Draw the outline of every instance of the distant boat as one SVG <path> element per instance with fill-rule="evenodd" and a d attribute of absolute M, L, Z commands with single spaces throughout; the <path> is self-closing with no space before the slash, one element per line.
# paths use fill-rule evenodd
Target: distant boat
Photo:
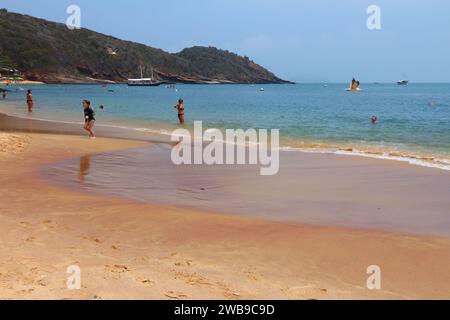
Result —
<path fill-rule="evenodd" d="M 141 78 L 139 79 L 128 79 L 128 86 L 159 86 L 164 83 L 160 81 L 154 81 L 153 74 L 153 67 L 151 72 L 152 74 L 151 78 L 143 78 L 143 74 L 142 67 L 141 68 Z"/>
<path fill-rule="evenodd" d="M 266 90 L 264 88 L 260 88 L 261 93 L 262 92 Z"/>
<path fill-rule="evenodd" d="M 408 85 L 409 83 L 409 81 L 407 80 L 399 80 L 397 83 L 397 85 Z"/>
<path fill-rule="evenodd" d="M 362 89 L 360 87 L 360 82 L 356 80 L 355 79 L 354 77 L 351 82 L 350 87 L 346 89 L 346 91 L 351 92 L 355 92 L 362 91 Z"/>

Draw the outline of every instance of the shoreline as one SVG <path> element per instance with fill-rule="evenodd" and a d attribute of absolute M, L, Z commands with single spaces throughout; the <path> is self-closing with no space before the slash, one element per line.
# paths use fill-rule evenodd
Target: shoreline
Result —
<path fill-rule="evenodd" d="M 83 123 L 68 122 L 48 120 L 11 116 L 0 112 L 0 130 L 12 132 L 37 133 L 43 133 L 65 135 L 84 136 Z M 96 124 L 95 129 L 96 133 L 101 137 L 108 138 L 123 139 L 171 144 L 170 138 L 158 133 L 138 131 L 124 127 L 112 126 Z M 48 126 L 50 122 L 52 125 Z"/>
<path fill-rule="evenodd" d="M 341 228 L 283 224 L 260 220 L 211 214 L 170 206 L 138 203 L 65 190 L 48 184 L 40 179 L 37 173 L 43 165 L 67 158 L 85 155 L 95 150 L 103 152 L 141 146 L 143 142 L 100 138 L 94 141 L 75 136 L 40 134 L 26 134 L 31 138 L 29 146 L 21 153 L 2 159 L 0 195 L 2 205 L 0 238 L 4 244 L 0 249 L 0 254 L 8 258 L 0 263 L 0 297 L 10 299 L 121 299 L 280 299 L 448 299 L 450 295 L 450 240 L 436 237 L 425 237 Z M 82 290 L 69 291 L 65 287 L 66 267 L 78 263 L 83 271 Z M 383 270 L 382 291 L 365 289 L 367 266 L 378 264 Z"/>
<path fill-rule="evenodd" d="M 359 147 L 349 144 L 340 145 L 311 142 L 302 142 L 299 144 L 293 143 L 293 146 L 280 146 L 280 151 L 285 152 L 297 152 L 321 154 L 329 154 L 369 158 L 400 162 L 415 166 L 433 168 L 448 171 L 450 171 L 450 159 L 437 157 L 435 154 L 426 154 L 414 153 L 407 151 L 391 150 L 384 148 L 369 146 Z M 58 120 L 37 119 L 14 116 L 0 111 L 0 127 L 4 127 L 5 130 L 20 130 L 26 132 L 33 132 L 67 134 L 82 134 L 84 130 L 80 130 L 82 123 Z M 96 130 L 102 136 L 112 138 L 120 138 L 172 144 L 170 140 L 170 132 L 164 129 L 156 130 L 144 128 L 139 128 L 110 124 L 96 124 Z M 54 128 L 49 128 L 48 123 L 52 123 Z M 291 139 L 285 139 L 289 145 Z"/>
<path fill-rule="evenodd" d="M 3 85 L 42 85 L 46 84 L 45 82 L 37 81 L 26 80 L 20 81 L 10 80 L 12 81 L 6 80 L 0 80 L 0 84 Z"/>
<path fill-rule="evenodd" d="M 424 181 L 428 181 L 426 175 L 438 177 L 446 175 L 448 171 L 440 168 L 417 165 L 413 165 L 409 162 L 402 159 L 394 159 L 375 156 L 357 155 L 347 152 L 339 153 L 323 151 L 313 151 L 297 150 L 293 152 L 287 151 L 281 148 L 281 162 L 288 160 L 284 163 L 280 163 L 281 168 L 287 164 L 291 173 L 283 179 L 289 179 L 289 176 L 296 177 L 298 172 L 325 170 L 330 170 L 322 177 L 322 181 L 328 181 L 330 177 L 341 177 L 337 180 L 329 181 L 327 185 L 338 185 L 343 186 L 344 181 L 353 177 L 364 176 L 366 180 L 378 184 L 377 180 L 385 175 L 385 172 L 391 172 L 390 179 L 396 176 L 400 170 L 403 176 L 417 176 L 420 171 L 424 177 Z M 86 136 L 81 123 L 64 122 L 21 118 L 0 114 L 0 128 L 4 131 L 66 135 L 81 136 Z M 173 145 L 168 134 L 162 134 L 157 132 L 137 130 L 131 128 L 105 125 L 96 125 L 96 133 L 98 137 L 145 142 L 169 146 Z M 388 194 L 379 194 L 378 189 L 366 194 L 361 194 L 362 197 L 366 196 L 373 197 L 376 193 L 379 198 L 392 198 L 393 194 L 398 194 L 400 199 L 405 197 L 395 190 L 401 190 L 401 184 L 395 188 L 389 184 L 383 187 L 394 188 L 394 193 Z M 211 176 L 226 176 L 231 173 L 221 169 L 210 172 Z M 358 187 L 352 192 L 357 193 L 368 188 L 362 182 L 358 191 Z M 254 175 L 250 175 L 249 180 L 259 186 L 260 182 L 256 181 Z M 169 155 L 158 154 L 153 158 L 165 158 L 169 159 Z M 277 189 L 281 190 L 285 184 L 278 182 Z M 157 167 L 165 167 L 165 163 L 156 163 Z M 441 189 L 437 189 L 435 194 L 440 194 L 440 190 L 445 190 L 445 185 Z M 422 198 L 420 192 L 416 192 L 416 199 Z M 310 222 L 311 216 L 305 221 L 300 221 L 300 223 Z M 352 166 L 367 168 L 355 170 Z M 373 171 L 377 171 L 380 176 L 369 173 Z M 375 211 L 371 213 L 377 216 L 381 213 Z M 191 183 L 187 183 L 186 191 L 190 188 Z M 173 170 L 169 169 L 166 173 L 170 175 Z M 233 213 L 239 210 L 228 208 Z M 406 181 L 404 177 L 399 177 L 400 181 Z M 314 179 L 310 183 L 318 186 Z M 343 205 L 338 202 L 335 206 L 339 207 Z M 410 183 L 415 184 L 416 180 L 410 180 Z M 357 224 L 349 227 L 362 227 Z M 310 197 L 315 198 L 315 194 L 309 194 Z M 340 173 L 341 168 L 348 168 Z M 304 191 L 306 186 L 299 186 Z M 238 173 L 248 175 L 245 171 Z M 347 190 L 353 186 L 346 185 Z M 423 185 L 424 190 L 430 188 Z M 157 171 L 151 174 L 159 175 Z M 296 181 L 290 181 L 292 186 Z M 347 204 L 351 200 L 345 199 Z M 203 209 L 198 207 L 194 206 L 195 209 Z M 328 169 L 328 164 L 333 164 Z M 162 193 L 163 199 L 167 198 Z M 299 166 L 295 163 L 303 163 Z M 413 209 L 420 208 L 420 205 Z M 424 224 L 429 225 L 425 220 Z M 299 176 L 299 180 L 304 178 Z M 227 207 L 226 202 L 223 207 Z M 210 211 L 210 207 L 205 208 Z M 259 209 L 265 211 L 263 207 Z M 332 193 L 333 189 L 328 191 Z M 286 211 L 281 208 L 277 209 Z"/>

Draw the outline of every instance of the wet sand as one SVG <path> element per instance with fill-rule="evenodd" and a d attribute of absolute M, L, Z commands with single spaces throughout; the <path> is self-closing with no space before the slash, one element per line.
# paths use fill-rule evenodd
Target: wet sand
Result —
<path fill-rule="evenodd" d="M 450 196 L 450 172 L 443 170 L 410 165 L 402 162 L 350 156 L 293 152 L 280 152 L 280 172 L 273 176 L 261 176 L 259 165 L 233 165 L 225 166 L 191 165 L 175 166 L 171 160 L 171 145 L 156 144 L 142 148 L 71 159 L 52 164 L 42 169 L 42 176 L 48 181 L 75 190 L 150 203 L 174 205 L 196 210 L 267 219 L 279 222 L 310 224 L 337 227 L 346 227 L 427 235 L 450 236 Z"/>
<path fill-rule="evenodd" d="M 148 146 L 147 142 L 100 138 L 95 140 L 75 136 L 28 133 L 13 133 L 28 141 L 19 152 L 0 154 L 0 257 L 0 299 L 43 299 L 47 298 L 68 299 L 258 299 L 379 299 L 450 298 L 450 239 L 443 237 L 417 236 L 376 231 L 273 222 L 260 219 L 211 213 L 168 205 L 143 203 L 70 190 L 49 184 L 40 177 L 41 167 L 69 158 L 77 158 L 93 153 L 101 153 Z M 66 288 L 67 268 L 71 265 L 79 265 L 82 272 L 82 289 L 71 291 Z M 381 291 L 366 289 L 367 269 L 370 265 L 380 265 L 382 273 Z M 379 180 L 389 179 L 391 171 L 380 172 Z M 324 161 L 334 161 L 330 158 L 315 155 Z M 390 162 L 386 162 L 382 171 L 389 169 Z M 376 199 L 383 205 L 385 199 Z"/>
<path fill-rule="evenodd" d="M 80 122 L 79 124 L 75 123 L 33 119 L 24 117 L 24 118 L 15 117 L 0 113 L 0 130 L 7 132 L 41 133 L 71 135 L 80 136 L 87 136 L 87 132 L 83 128 L 83 124 Z M 126 128 L 107 126 L 96 124 L 94 128 L 96 135 L 100 137 L 122 139 L 162 143 L 170 143 L 170 137 L 155 133 L 139 131 Z"/>

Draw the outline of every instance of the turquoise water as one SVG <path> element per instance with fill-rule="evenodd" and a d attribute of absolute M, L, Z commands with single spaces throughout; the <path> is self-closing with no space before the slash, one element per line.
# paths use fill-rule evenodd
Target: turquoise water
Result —
<path fill-rule="evenodd" d="M 450 84 L 412 84 L 408 86 L 398 86 L 394 84 L 363 84 L 363 92 L 345 92 L 346 84 L 298 84 L 294 85 L 264 85 L 265 92 L 260 91 L 261 86 L 243 85 L 178 85 L 176 90 L 163 87 L 130 88 L 124 85 L 110 85 L 106 88 L 99 85 L 52 85 L 32 86 L 36 102 L 33 118 L 82 122 L 83 118 L 81 103 L 82 98 L 91 100 L 97 113 L 97 123 L 168 132 L 177 126 L 177 112 L 173 107 L 180 96 L 184 99 L 188 126 L 192 125 L 194 120 L 202 120 L 204 128 L 271 128 L 280 129 L 281 143 L 284 147 L 299 148 L 310 150 L 357 153 L 374 156 L 407 157 L 445 166 L 449 165 L 450 153 Z M 6 105 L 0 101 L 0 111 L 19 116 L 26 116 L 25 91 L 10 92 Z M 375 114 L 379 120 L 378 125 L 371 125 L 370 118 Z M 105 105 L 103 112 L 98 109 L 99 105 Z M 19 87 L 9 86 L 14 89 Z"/>

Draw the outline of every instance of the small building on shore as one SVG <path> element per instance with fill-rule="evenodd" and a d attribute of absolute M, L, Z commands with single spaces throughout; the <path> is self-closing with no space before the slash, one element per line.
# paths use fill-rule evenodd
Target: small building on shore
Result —
<path fill-rule="evenodd" d="M 3 67 L 0 67 L 0 81 L 2 82 L 11 83 L 20 82 L 24 80 L 24 76 L 23 75 L 20 71 L 16 69 L 12 69 Z"/>

